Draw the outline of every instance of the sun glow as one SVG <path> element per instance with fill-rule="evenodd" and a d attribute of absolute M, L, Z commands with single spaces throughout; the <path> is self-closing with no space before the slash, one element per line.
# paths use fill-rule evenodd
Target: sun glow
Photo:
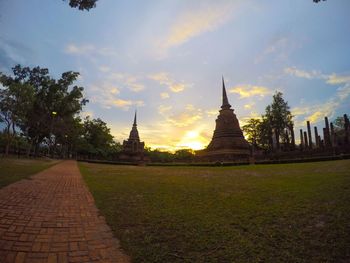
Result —
<path fill-rule="evenodd" d="M 177 146 L 180 148 L 189 148 L 195 150 L 203 149 L 207 143 L 198 131 L 192 130 L 193 131 L 188 131 L 180 141 Z"/>

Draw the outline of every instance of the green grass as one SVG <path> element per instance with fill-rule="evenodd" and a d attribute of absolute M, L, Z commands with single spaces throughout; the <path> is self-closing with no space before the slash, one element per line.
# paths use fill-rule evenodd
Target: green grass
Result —
<path fill-rule="evenodd" d="M 18 159 L 6 158 L 4 159 L 0 159 L 0 188 L 8 185 L 19 180 L 26 178 L 43 170 L 58 162 L 56 161 L 38 159 L 34 160 L 30 159 Z"/>
<path fill-rule="evenodd" d="M 350 160 L 296 164 L 264 165 L 233 167 L 150 167 L 120 166 L 79 163 L 81 171 L 95 198 L 97 205 L 120 240 L 122 246 L 135 262 L 348 262 L 350 258 Z"/>

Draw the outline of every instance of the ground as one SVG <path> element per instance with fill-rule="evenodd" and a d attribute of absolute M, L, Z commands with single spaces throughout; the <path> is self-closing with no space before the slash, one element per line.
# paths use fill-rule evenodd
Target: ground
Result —
<path fill-rule="evenodd" d="M 350 160 L 297 164 L 244 166 L 238 167 L 152 167 L 120 166 L 80 163 L 80 170 L 95 199 L 97 205 L 121 242 L 122 246 L 135 262 L 349 262 L 350 258 Z"/>
<path fill-rule="evenodd" d="M 111 262 L 128 263 L 129 259 L 120 248 L 118 242 L 95 206 L 94 199 L 83 181 L 75 161 L 63 161 L 27 179 L 18 181 L 0 189 L 0 262 L 33 263 L 48 262 L 52 263 L 85 262 Z M 24 170 L 19 170 L 13 166 L 13 172 L 20 175 L 24 175 Z M 4 178 L 13 176 L 11 169 L 9 173 L 1 174 Z M 33 162 L 27 159 L 27 163 Z"/>
<path fill-rule="evenodd" d="M 28 177 L 57 163 L 58 161 L 47 159 L 26 159 L 4 158 L 0 158 L 0 188 L 10 184 L 14 182 Z"/>

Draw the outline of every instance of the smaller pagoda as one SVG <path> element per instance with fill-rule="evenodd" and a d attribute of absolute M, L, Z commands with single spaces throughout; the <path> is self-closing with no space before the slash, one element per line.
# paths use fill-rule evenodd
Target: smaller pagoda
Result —
<path fill-rule="evenodd" d="M 143 162 L 145 161 L 144 150 L 144 142 L 141 142 L 137 128 L 137 114 L 135 110 L 134 122 L 128 139 L 123 141 L 123 149 L 119 156 L 119 158 L 121 161 L 133 163 Z"/>
<path fill-rule="evenodd" d="M 250 155 L 250 151 L 248 142 L 244 139 L 243 133 L 239 125 L 239 122 L 234 111 L 229 103 L 226 92 L 224 80 L 222 77 L 222 104 L 221 109 L 218 116 L 216 120 L 216 125 L 212 139 L 206 149 L 198 151 L 196 151 L 196 157 L 198 161 L 223 162 L 244 162 L 248 161 Z"/>

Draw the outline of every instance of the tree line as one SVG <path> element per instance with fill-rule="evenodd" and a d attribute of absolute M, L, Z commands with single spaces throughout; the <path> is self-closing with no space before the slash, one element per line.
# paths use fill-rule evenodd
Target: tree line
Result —
<path fill-rule="evenodd" d="M 24 149 L 27 156 L 35 156 L 44 155 L 64 157 L 71 157 L 81 155 L 92 157 L 104 157 L 120 150 L 120 144 L 115 142 L 106 123 L 100 119 L 81 118 L 80 114 L 83 108 L 88 102 L 83 93 L 84 88 L 74 84 L 80 73 L 71 71 L 64 72 L 59 79 L 55 79 L 49 75 L 49 69 L 37 67 L 31 68 L 17 65 L 11 69 L 14 74 L 8 75 L 0 72 L 0 122 L 3 129 L 0 133 L 0 147 L 4 148 L 4 155 L 11 153 L 23 154 Z"/>

